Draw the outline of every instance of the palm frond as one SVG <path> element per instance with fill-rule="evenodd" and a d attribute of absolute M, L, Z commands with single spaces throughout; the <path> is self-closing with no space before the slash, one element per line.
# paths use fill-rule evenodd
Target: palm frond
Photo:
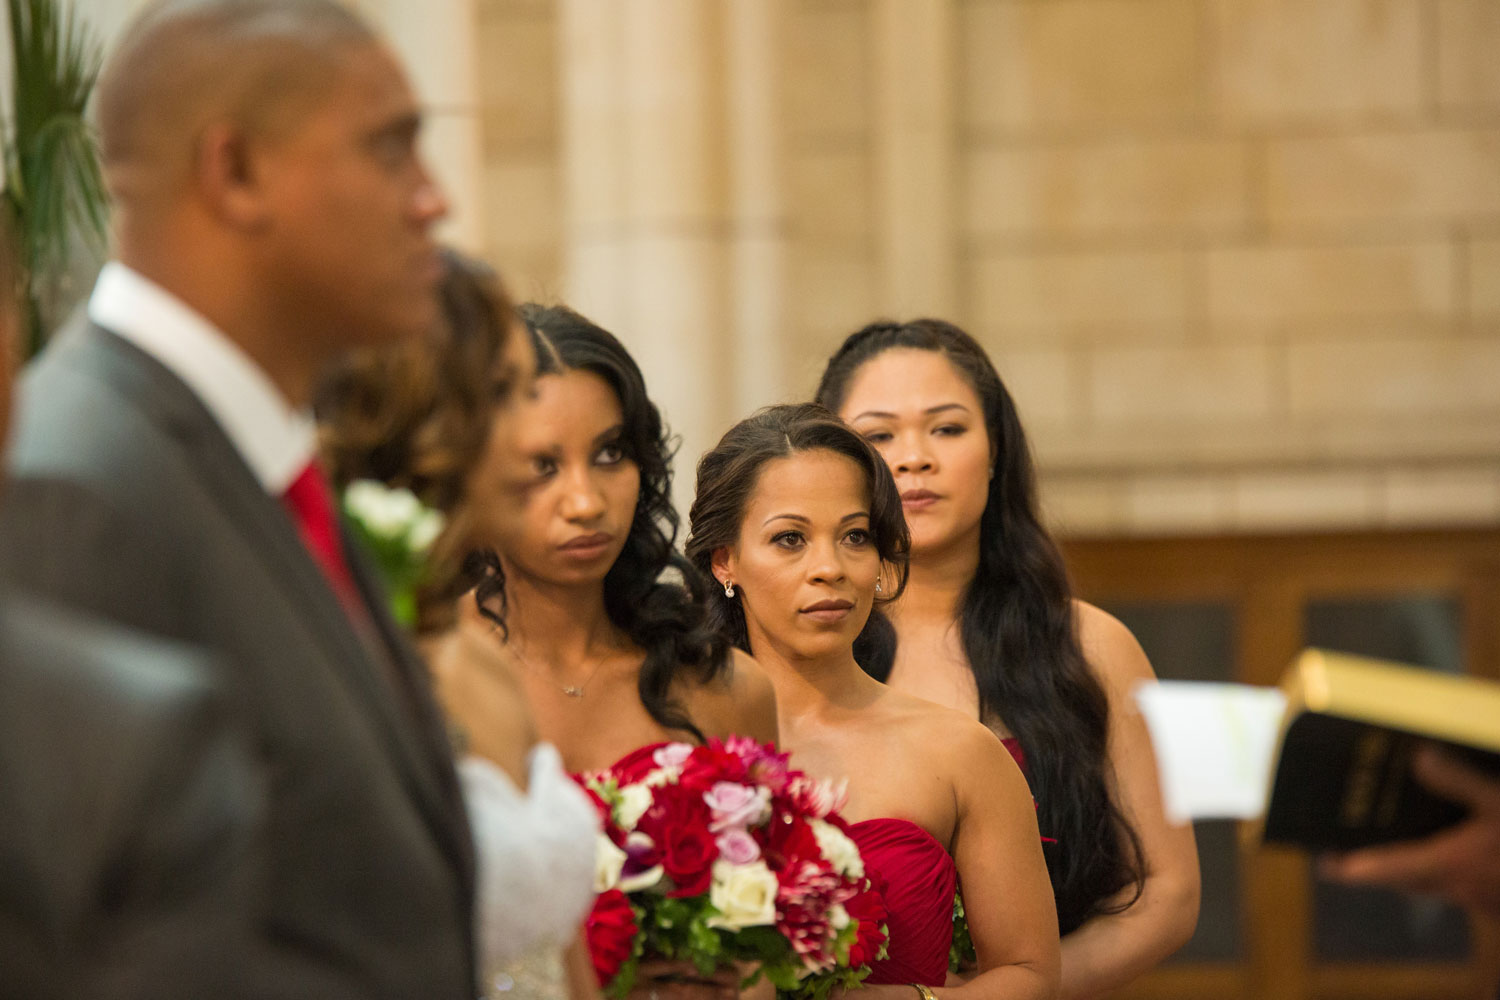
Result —
<path fill-rule="evenodd" d="M 39 297 L 69 266 L 75 239 L 80 237 L 96 251 L 105 245 L 107 199 L 95 137 L 84 113 L 102 64 L 102 51 L 67 0 L 7 0 L 13 62 L 13 103 L 3 157 L 7 205 L 21 239 L 33 316 L 40 316 Z"/>

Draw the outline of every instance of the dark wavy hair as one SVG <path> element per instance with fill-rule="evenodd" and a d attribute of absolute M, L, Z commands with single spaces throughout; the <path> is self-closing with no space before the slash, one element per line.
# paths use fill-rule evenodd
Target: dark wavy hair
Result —
<path fill-rule="evenodd" d="M 569 308 L 527 303 L 518 309 L 536 350 L 539 376 L 574 371 L 590 372 L 607 382 L 618 400 L 623 414 L 622 453 L 640 469 L 640 489 L 634 517 L 622 550 L 604 579 L 604 604 L 609 620 L 646 653 L 637 684 L 641 702 L 653 719 L 665 728 L 689 732 L 702 743 L 704 736 L 672 694 L 673 683 L 685 673 L 699 684 L 708 684 L 728 669 L 728 646 L 708 621 L 707 586 L 704 579 L 675 548 L 680 519 L 671 502 L 671 462 L 676 446 L 649 396 L 639 367 L 617 338 Z M 477 552 L 470 565 L 480 577 L 475 593 L 482 612 L 503 629 L 505 605 L 505 575 L 497 552 Z"/>
<path fill-rule="evenodd" d="M 894 641 L 894 632 L 877 605 L 895 599 L 905 588 L 910 540 L 899 494 L 886 463 L 866 441 L 820 404 L 789 404 L 767 407 L 732 427 L 698 463 L 695 498 L 690 511 L 690 534 L 685 546 L 687 557 L 704 577 L 712 577 L 713 551 L 734 545 L 739 538 L 745 511 L 767 461 L 815 450 L 827 450 L 851 459 L 863 471 L 870 502 L 870 532 L 877 552 L 896 577 L 890 593 L 877 598 L 876 605 L 856 642 L 856 659 L 862 646 L 879 646 Z M 714 588 L 710 621 L 735 647 L 751 652 L 741 599 L 726 597 L 721 589 Z"/>
<path fill-rule="evenodd" d="M 1061 933 L 1067 934 L 1095 915 L 1123 911 L 1138 898 L 1145 878 L 1140 840 L 1110 793 L 1108 747 L 1109 703 L 1105 692 L 1082 652 L 1070 586 L 1061 554 L 1039 518 L 1033 459 L 1014 402 L 982 347 L 960 328 L 938 319 L 920 319 L 905 323 L 875 322 L 849 336 L 829 360 L 815 398 L 837 413 L 860 366 L 886 351 L 902 347 L 942 354 L 978 394 L 996 463 L 980 525 L 979 565 L 961 600 L 958 616 L 963 647 L 977 683 L 981 718 L 999 718 L 1024 748 L 1042 834 L 1058 841 L 1047 857 Z M 861 663 L 880 680 L 888 678 L 895 651 L 894 634 Z M 1129 887 L 1134 890 L 1123 903 L 1109 900 Z"/>
<path fill-rule="evenodd" d="M 480 459 L 492 430 L 495 405 L 518 387 L 503 380 L 497 368 L 507 347 L 515 313 L 497 275 L 482 263 L 445 250 L 444 276 L 438 288 L 444 321 L 425 336 L 355 352 L 331 372 L 320 386 L 315 405 L 319 420 L 320 444 L 333 483 L 340 488 L 357 479 L 372 479 L 393 487 L 410 489 L 425 505 L 445 514 L 445 527 L 433 546 L 426 575 L 417 592 L 417 631 L 430 632 L 452 625 L 455 600 L 473 584 L 463 569 L 469 541 L 465 510 L 467 477 Z"/>

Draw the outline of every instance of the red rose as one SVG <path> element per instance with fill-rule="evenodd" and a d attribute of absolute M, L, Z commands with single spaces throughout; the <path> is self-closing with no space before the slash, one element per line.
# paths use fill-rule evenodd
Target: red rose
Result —
<path fill-rule="evenodd" d="M 888 917 L 888 912 L 881 892 L 872 887 L 861 892 L 847 902 L 845 908 L 851 918 L 857 922 L 857 936 L 850 949 L 849 965 L 854 968 L 873 963 L 887 938 L 885 927 Z"/>
<path fill-rule="evenodd" d="M 827 867 L 811 827 L 801 815 L 783 813 L 773 816 L 768 829 L 764 851 L 770 868 L 779 873 L 789 866 L 801 861 L 814 862 Z"/>
<path fill-rule="evenodd" d="M 665 871 L 676 886 L 668 895 L 675 898 L 698 896 L 709 891 L 712 878 L 712 864 L 719 854 L 717 843 L 705 824 L 696 822 L 674 823 L 670 821 L 664 828 L 661 842 L 662 862 Z"/>
<path fill-rule="evenodd" d="M 635 914 L 624 893 L 617 889 L 611 889 L 599 895 L 585 921 L 585 937 L 594 970 L 601 986 L 606 986 L 618 973 L 622 965 L 632 956 L 634 940 L 638 932 Z"/>
<path fill-rule="evenodd" d="M 650 836 L 655 843 L 662 844 L 666 839 L 668 830 L 689 826 L 701 828 L 706 831 L 711 818 L 711 813 L 700 792 L 677 785 L 666 785 L 654 788 L 652 804 L 643 815 L 636 825 L 637 830 Z"/>
<path fill-rule="evenodd" d="M 712 740 L 708 745 L 695 748 L 683 767 L 679 783 L 685 788 L 695 790 L 700 793 L 706 791 L 719 781 L 743 783 L 747 775 L 747 765 L 739 755 L 727 749 L 717 740 Z"/>

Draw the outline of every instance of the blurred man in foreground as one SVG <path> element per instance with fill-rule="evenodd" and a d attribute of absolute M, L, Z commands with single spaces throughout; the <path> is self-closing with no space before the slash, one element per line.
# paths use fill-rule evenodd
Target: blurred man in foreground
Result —
<path fill-rule="evenodd" d="M 151 6 L 125 34 L 100 81 L 96 104 L 106 178 L 114 201 L 115 259 L 105 266 L 83 322 L 54 338 L 21 387 L 7 501 L 0 515 L 0 566 L 17 586 L 141 630 L 204 647 L 214 655 L 269 776 L 263 890 L 253 914 L 258 946 L 244 957 L 245 981 L 258 996 L 473 1000 L 472 849 L 443 728 L 418 660 L 385 610 L 384 595 L 347 541 L 315 455 L 310 400 L 323 369 L 353 347 L 418 335 L 440 319 L 435 288 L 442 269 L 429 229 L 446 208 L 415 150 L 420 117 L 400 67 L 366 25 L 333 0 L 170 0 Z"/>

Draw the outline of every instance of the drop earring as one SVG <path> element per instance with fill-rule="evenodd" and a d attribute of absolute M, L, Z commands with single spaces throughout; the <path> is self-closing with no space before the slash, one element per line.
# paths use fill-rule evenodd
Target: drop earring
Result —
<path fill-rule="evenodd" d="M 882 582 L 878 579 L 876 580 L 874 589 L 876 594 L 882 593 Z"/>
<path fill-rule="evenodd" d="M 724 594 L 726 598 L 733 598 L 735 595 L 735 589 L 732 581 L 726 580 L 724 584 Z"/>

